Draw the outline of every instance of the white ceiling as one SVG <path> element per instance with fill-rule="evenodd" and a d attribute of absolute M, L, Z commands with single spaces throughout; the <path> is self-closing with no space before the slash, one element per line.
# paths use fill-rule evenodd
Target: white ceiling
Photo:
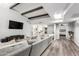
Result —
<path fill-rule="evenodd" d="M 51 22 L 51 18 L 41 18 L 43 19 L 34 20 L 30 20 L 31 24 L 39 24 L 37 23 L 41 24 L 45 24 L 49 25 Z"/>
<path fill-rule="evenodd" d="M 48 13 L 43 9 L 33 12 L 23 15 L 26 16 L 27 18 L 30 17 L 35 16 L 43 14 L 44 14 Z"/>
<path fill-rule="evenodd" d="M 48 3 L 50 4 L 47 3 L 45 4 L 43 4 L 43 5 L 45 9 L 49 14 L 51 16 L 52 20 L 55 20 L 53 16 L 55 13 L 60 14 L 58 13 L 63 13 L 68 7 L 70 4 L 68 3 Z"/>
<path fill-rule="evenodd" d="M 33 16 L 34 16 L 42 14 L 48 13 L 50 17 L 44 18 L 40 18 L 39 20 L 39 18 L 34 20 L 30 20 L 30 22 L 34 24 L 35 23 L 39 23 L 50 24 L 51 22 L 57 20 L 52 16 L 56 13 L 60 14 L 58 13 L 64 13 L 66 10 L 70 5 L 70 3 L 22 3 L 17 6 L 12 9 L 14 9 L 18 11 L 20 13 L 22 13 L 29 10 L 33 9 L 37 7 L 42 6 L 45 8 L 31 13 L 30 13 L 23 15 L 27 18 Z M 70 8 L 69 9 L 65 15 L 65 18 L 68 18 L 79 16 L 79 10 L 78 12 L 79 8 L 79 4 L 75 4 Z M 76 15 L 77 16 L 75 16 L 75 15 Z"/>
<path fill-rule="evenodd" d="M 65 16 L 65 18 L 72 18 L 79 17 L 79 3 L 74 3 L 73 5 L 68 11 Z"/>
<path fill-rule="evenodd" d="M 35 8 L 42 5 L 39 3 L 40 4 L 37 3 L 22 3 L 13 8 L 16 10 L 20 12 L 21 13 Z"/>

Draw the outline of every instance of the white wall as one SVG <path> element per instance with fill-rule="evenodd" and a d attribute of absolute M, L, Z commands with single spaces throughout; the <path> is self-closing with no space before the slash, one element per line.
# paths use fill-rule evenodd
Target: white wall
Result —
<path fill-rule="evenodd" d="M 53 20 L 49 17 L 45 17 L 47 18 L 41 17 L 43 18 L 38 18 L 30 20 L 31 23 L 33 24 L 46 24 L 47 25 L 51 23 L 49 22 Z M 40 23 L 40 22 L 41 22 L 42 23 Z"/>
<path fill-rule="evenodd" d="M 74 33 L 74 39 L 72 39 L 78 47 L 79 45 L 79 20 L 78 20 L 75 22 L 69 23 L 68 27 L 69 25 L 68 29 L 69 27 L 69 31 L 73 31 Z"/>
<path fill-rule="evenodd" d="M 4 3 L 6 4 L 0 4 L 0 39 L 6 37 L 6 36 L 15 35 L 22 34 L 27 35 L 31 35 L 31 29 L 32 29 L 30 24 L 26 22 L 28 19 L 22 16 L 18 13 L 17 12 L 10 9 L 9 8 L 8 3 Z M 17 21 L 22 22 L 24 23 L 23 30 L 16 30 L 8 29 L 9 25 L 9 20 L 13 20 Z"/>
<path fill-rule="evenodd" d="M 54 32 L 54 25 L 48 25 L 47 30 L 48 35 L 49 34 L 53 34 Z"/>
<path fill-rule="evenodd" d="M 74 31 L 74 27 L 75 23 L 74 25 L 75 22 L 70 22 L 72 23 L 68 23 L 68 25 L 69 31 L 75 32 Z"/>
<path fill-rule="evenodd" d="M 59 24 L 54 24 L 54 40 L 59 39 Z"/>
<path fill-rule="evenodd" d="M 74 34 L 74 41 L 79 47 L 79 20 L 75 22 Z"/>

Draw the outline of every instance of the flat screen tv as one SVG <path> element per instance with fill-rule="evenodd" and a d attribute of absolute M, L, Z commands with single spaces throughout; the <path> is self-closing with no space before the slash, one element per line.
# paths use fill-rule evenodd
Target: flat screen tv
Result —
<path fill-rule="evenodd" d="M 9 23 L 9 29 L 23 29 L 23 23 L 21 22 L 14 21 L 10 20 Z"/>

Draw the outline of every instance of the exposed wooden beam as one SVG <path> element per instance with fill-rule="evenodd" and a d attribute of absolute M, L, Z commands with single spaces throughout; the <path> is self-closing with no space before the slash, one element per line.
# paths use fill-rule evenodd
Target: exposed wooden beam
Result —
<path fill-rule="evenodd" d="M 21 3 L 15 3 L 14 5 L 9 8 L 12 9 Z"/>
<path fill-rule="evenodd" d="M 27 18 L 30 19 L 36 18 L 40 17 L 49 16 L 47 13 L 45 14 L 39 15 Z"/>
<path fill-rule="evenodd" d="M 36 8 L 35 8 L 25 12 L 21 13 L 21 15 L 25 15 L 25 14 L 33 12 L 44 8 L 41 6 Z"/>

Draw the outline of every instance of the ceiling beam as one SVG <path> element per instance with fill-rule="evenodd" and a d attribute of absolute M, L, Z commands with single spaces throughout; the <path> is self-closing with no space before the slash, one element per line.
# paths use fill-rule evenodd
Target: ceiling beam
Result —
<path fill-rule="evenodd" d="M 41 6 L 36 8 L 35 8 L 25 12 L 21 13 L 21 15 L 23 15 L 33 12 L 44 8 Z"/>
<path fill-rule="evenodd" d="M 9 8 L 12 9 L 21 3 L 16 3 Z"/>
<path fill-rule="evenodd" d="M 35 19 L 33 18 L 43 17 L 48 16 L 49 18 L 49 16 L 46 12 L 46 14 L 39 15 L 27 18 L 30 19 Z"/>

